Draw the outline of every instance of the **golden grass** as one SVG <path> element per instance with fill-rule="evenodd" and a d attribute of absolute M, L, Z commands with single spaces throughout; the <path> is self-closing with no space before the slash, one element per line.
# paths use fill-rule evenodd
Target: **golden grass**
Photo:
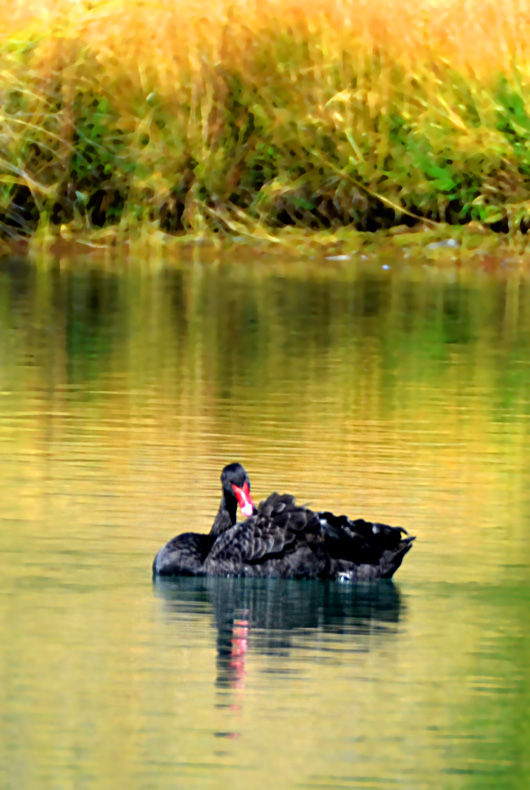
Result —
<path fill-rule="evenodd" d="M 530 2 L 465 0 L 318 0 L 311 2 L 269 0 L 186 2 L 181 0 L 3 1 L 0 28 L 0 85 L 4 98 L 0 119 L 0 217 L 6 233 L 33 233 L 37 227 L 69 226 L 77 230 L 119 222 L 129 230 L 136 224 L 195 234 L 214 230 L 239 234 L 251 233 L 259 226 L 335 227 L 350 224 L 367 230 L 421 218 L 459 223 L 472 219 L 509 229 L 530 224 L 527 206 L 530 171 L 530 116 L 526 115 L 530 59 Z"/>

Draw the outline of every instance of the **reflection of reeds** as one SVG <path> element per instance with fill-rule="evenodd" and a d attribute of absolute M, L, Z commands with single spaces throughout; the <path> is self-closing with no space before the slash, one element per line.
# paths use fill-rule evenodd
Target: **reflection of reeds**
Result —
<path fill-rule="evenodd" d="M 530 121 L 525 105 L 528 92 L 528 27 L 524 22 L 529 3 L 504 0 L 495 3 L 418 0 L 352 0 L 208 2 L 103 0 L 91 3 L 62 0 L 32 3 L 3 0 L 0 28 L 0 87 L 2 91 L 0 220 L 9 233 L 30 233 L 40 226 L 67 225 L 78 230 L 112 224 L 162 226 L 164 230 L 198 233 L 213 229 L 241 234 L 262 226 L 299 225 L 318 228 L 350 224 L 370 229 L 420 217 L 458 222 L 474 219 L 507 229 L 527 224 Z"/>
<path fill-rule="evenodd" d="M 530 291 L 517 273 L 484 279 L 471 271 L 384 271 L 361 262 L 331 276 L 330 269 L 248 259 L 216 267 L 186 266 L 144 272 L 131 266 L 123 276 L 79 259 L 51 270 L 16 267 L 0 262 L 0 386 L 3 414 L 0 436 L 5 447 L 0 472 L 10 492 L 3 499 L 4 518 L 24 517 L 30 525 L 41 519 L 48 495 L 56 518 L 48 535 L 65 525 L 94 540 L 94 525 L 116 518 L 128 536 L 134 533 L 142 566 L 174 533 L 208 530 L 218 505 L 220 470 L 227 461 L 240 458 L 249 472 L 257 501 L 273 490 L 290 491 L 312 506 L 403 525 L 420 538 L 407 566 L 407 573 L 422 572 L 429 580 L 453 578 L 453 563 L 463 555 L 470 578 L 483 580 L 502 577 L 509 565 L 529 556 L 526 464 L 529 426 Z M 190 508 L 190 492 L 201 492 L 200 501 Z M 18 543 L 21 534 L 13 529 L 6 540 Z M 117 531 L 115 548 L 119 550 L 122 532 Z"/>

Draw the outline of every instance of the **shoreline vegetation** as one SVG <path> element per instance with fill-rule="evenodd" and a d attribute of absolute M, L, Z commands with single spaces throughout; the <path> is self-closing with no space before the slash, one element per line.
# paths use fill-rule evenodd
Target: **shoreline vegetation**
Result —
<path fill-rule="evenodd" d="M 4 243 L 27 239 L 170 234 L 184 240 L 222 238 L 275 240 L 287 231 L 295 240 L 311 231 L 340 239 L 344 232 L 384 230 L 394 236 L 443 227 L 469 226 L 480 235 L 486 230 L 516 236 L 530 229 L 530 3 L 525 0 L 314 0 L 185 1 L 181 0 L 44 0 L 40 2 L 3 0 L 0 28 L 0 89 L 3 97 L 0 127 L 0 238 Z"/>

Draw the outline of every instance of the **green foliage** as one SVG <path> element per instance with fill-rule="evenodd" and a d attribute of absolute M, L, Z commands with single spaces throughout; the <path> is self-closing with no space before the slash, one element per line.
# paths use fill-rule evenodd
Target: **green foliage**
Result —
<path fill-rule="evenodd" d="M 422 62 L 414 71 L 392 58 L 381 45 L 369 53 L 324 45 L 323 30 L 300 23 L 295 29 L 264 28 L 235 53 L 228 50 L 221 64 L 202 53 L 199 68 L 182 67 L 179 82 L 164 90 L 156 71 L 145 73 L 139 85 L 118 63 L 112 71 L 83 40 L 58 41 L 61 63 L 44 80 L 45 50 L 54 34 L 3 45 L 0 84 L 5 98 L 0 123 L 0 225 L 5 235 L 33 233 L 42 221 L 78 231 L 115 224 L 146 223 L 170 232 L 251 232 L 257 227 L 295 226 L 326 229 L 348 225 L 369 230 L 426 219 L 460 224 L 474 220 L 502 230 L 526 229 L 530 224 L 528 209 L 530 181 L 530 88 L 519 71 L 482 80 L 443 61 Z"/>

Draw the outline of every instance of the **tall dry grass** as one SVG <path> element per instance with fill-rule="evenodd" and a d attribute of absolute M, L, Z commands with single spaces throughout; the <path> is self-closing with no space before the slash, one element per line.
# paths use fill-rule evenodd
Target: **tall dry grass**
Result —
<path fill-rule="evenodd" d="M 46 0 L 39 2 L 0 0 L 0 88 L 3 99 L 0 115 L 0 219 L 3 235 L 24 234 L 66 225 L 78 231 L 118 223 L 128 231 L 138 225 L 194 234 L 210 231 L 249 233 L 257 228 L 295 224 L 318 228 L 351 224 L 368 230 L 423 218 L 461 223 L 474 219 L 504 230 L 529 226 L 530 145 L 529 80 L 530 58 L 530 3 L 525 0 L 407 0 L 244 0 L 234 1 L 132 0 Z"/>

